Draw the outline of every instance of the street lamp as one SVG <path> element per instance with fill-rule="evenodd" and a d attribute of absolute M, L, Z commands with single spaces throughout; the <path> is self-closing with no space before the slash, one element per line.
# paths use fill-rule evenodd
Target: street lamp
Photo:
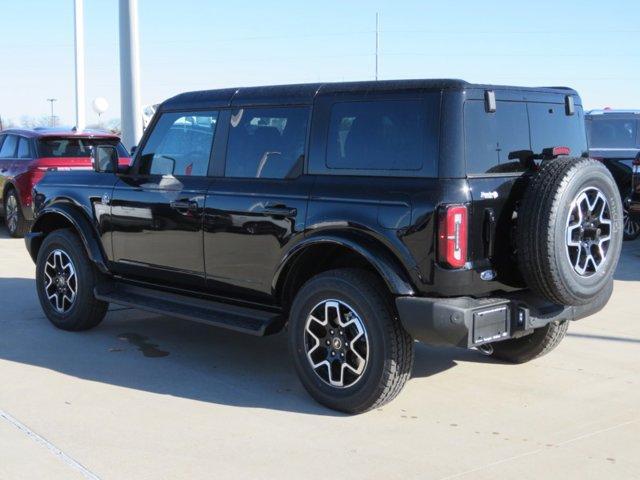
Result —
<path fill-rule="evenodd" d="M 54 107 L 54 102 L 58 100 L 55 98 L 48 98 L 47 101 L 50 102 L 51 114 L 51 118 L 50 123 L 52 128 L 53 127 L 55 126 Z"/>

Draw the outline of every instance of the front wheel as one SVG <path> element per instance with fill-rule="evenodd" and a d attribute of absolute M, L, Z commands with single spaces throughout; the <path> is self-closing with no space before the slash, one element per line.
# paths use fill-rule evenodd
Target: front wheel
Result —
<path fill-rule="evenodd" d="M 326 272 L 314 277 L 303 286 L 296 296 L 291 309 L 289 321 L 289 343 L 297 372 L 305 388 L 318 402 L 330 408 L 349 413 L 360 413 L 385 404 L 397 396 L 410 376 L 413 360 L 413 341 L 396 318 L 390 296 L 377 277 L 366 271 L 354 269 L 339 269 Z"/>
<path fill-rule="evenodd" d="M 36 265 L 36 287 L 41 306 L 48 319 L 58 328 L 70 331 L 78 331 L 91 329 L 101 322 L 107 311 L 108 303 L 97 300 L 94 296 L 93 290 L 101 278 L 100 274 L 93 265 L 87 255 L 83 245 L 78 237 L 71 230 L 57 230 L 46 236 L 38 253 Z"/>

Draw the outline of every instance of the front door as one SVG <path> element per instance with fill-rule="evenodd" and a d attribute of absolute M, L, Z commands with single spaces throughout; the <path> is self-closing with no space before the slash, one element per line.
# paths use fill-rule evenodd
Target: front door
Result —
<path fill-rule="evenodd" d="M 181 284 L 186 287 L 202 287 L 204 283 L 203 234 L 203 215 L 207 190 L 210 180 L 208 169 L 219 112 L 200 112 L 168 112 L 161 115 L 137 158 L 130 175 L 122 176 L 115 186 L 111 202 L 112 241 L 115 272 L 144 279 L 156 283 Z"/>
<path fill-rule="evenodd" d="M 205 210 L 205 238 L 204 245 L 207 282 L 210 289 L 226 296 L 254 297 L 256 301 L 269 300 L 274 273 L 285 252 L 296 238 L 303 234 L 309 194 L 313 178 L 303 175 L 306 135 L 309 118 L 309 107 L 261 107 L 257 108 L 238 108 L 232 111 L 230 117 L 224 176 L 213 180 L 208 192 Z"/>

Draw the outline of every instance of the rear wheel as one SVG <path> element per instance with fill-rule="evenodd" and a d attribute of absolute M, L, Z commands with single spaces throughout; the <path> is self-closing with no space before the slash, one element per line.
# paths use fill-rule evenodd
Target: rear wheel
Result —
<path fill-rule="evenodd" d="M 19 238 L 24 237 L 25 234 L 29 232 L 31 224 L 23 216 L 18 196 L 15 190 L 11 189 L 8 192 L 4 201 L 5 211 L 5 223 L 10 235 L 15 238 Z"/>
<path fill-rule="evenodd" d="M 88 257 L 80 240 L 71 230 L 56 230 L 46 237 L 38 253 L 36 265 L 36 287 L 41 306 L 48 319 L 58 328 L 70 331 L 78 331 L 91 329 L 100 323 L 106 314 L 108 303 L 95 299 L 93 290 L 101 278 L 101 274 L 97 271 Z"/>
<path fill-rule="evenodd" d="M 493 350 L 490 356 L 512 363 L 524 363 L 547 354 L 558 346 L 565 336 L 569 325 L 569 321 L 562 321 L 560 322 L 551 322 L 547 326 L 537 329 L 531 334 L 524 337 L 497 342 L 492 345 Z"/>
<path fill-rule="evenodd" d="M 360 413 L 387 403 L 397 396 L 410 376 L 413 359 L 413 341 L 396 318 L 389 294 L 379 280 L 369 272 L 353 269 L 339 269 L 323 273 L 309 280 L 297 294 L 291 309 L 289 323 L 289 343 L 297 372 L 305 388 L 317 401 L 330 408 L 349 413 Z"/>

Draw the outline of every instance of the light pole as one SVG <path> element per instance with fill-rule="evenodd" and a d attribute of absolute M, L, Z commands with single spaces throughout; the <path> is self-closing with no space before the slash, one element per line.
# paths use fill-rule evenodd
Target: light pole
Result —
<path fill-rule="evenodd" d="M 85 70 L 84 47 L 84 33 L 83 10 L 83 0 L 74 0 L 74 21 L 75 27 L 74 32 L 75 54 L 75 89 L 76 111 L 76 129 L 83 130 L 85 126 Z"/>
<path fill-rule="evenodd" d="M 142 134 L 142 118 L 140 102 L 139 75 L 139 49 L 138 26 L 138 15 L 137 0 L 119 0 L 119 30 L 120 64 L 121 112 L 122 142 L 128 150 L 137 144 Z"/>
<path fill-rule="evenodd" d="M 51 127 L 55 127 L 54 107 L 54 102 L 58 100 L 55 98 L 48 98 L 47 101 L 50 102 L 51 115 L 50 124 Z"/>

